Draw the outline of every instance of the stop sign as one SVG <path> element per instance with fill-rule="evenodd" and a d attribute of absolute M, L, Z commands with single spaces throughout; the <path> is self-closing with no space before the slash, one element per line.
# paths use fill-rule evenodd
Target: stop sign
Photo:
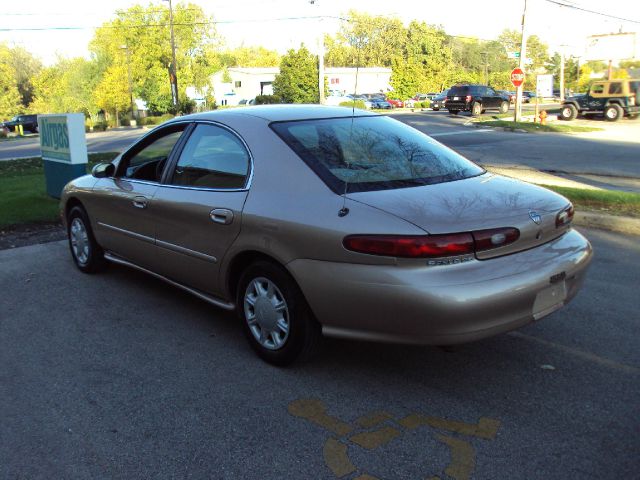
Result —
<path fill-rule="evenodd" d="M 513 69 L 510 76 L 512 84 L 516 87 L 517 87 L 521 86 L 525 79 L 525 75 L 522 69 L 518 68 L 514 68 L 516 69 Z"/>

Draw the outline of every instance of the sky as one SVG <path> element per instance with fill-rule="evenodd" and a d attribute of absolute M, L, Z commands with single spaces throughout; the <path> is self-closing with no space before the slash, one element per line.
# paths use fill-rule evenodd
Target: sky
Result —
<path fill-rule="evenodd" d="M 340 16 L 352 9 L 374 15 L 395 16 L 406 24 L 412 20 L 424 21 L 430 24 L 442 25 L 448 34 L 494 40 L 504 28 L 519 29 L 525 0 L 456 0 L 449 2 L 430 0 L 316 0 L 313 5 L 307 0 L 191 0 L 220 22 L 216 27 L 228 47 L 259 45 L 284 53 L 288 48 L 298 48 L 302 42 L 312 48 L 321 32 L 336 33 L 340 21 L 333 19 L 283 19 L 294 17 Z M 92 29 L 113 18 L 115 10 L 125 10 L 135 4 L 168 5 L 164 0 L 30 0 L 26 2 L 4 0 L 0 12 L 0 42 L 22 46 L 37 56 L 46 64 L 53 64 L 57 57 L 88 56 L 88 44 L 94 34 Z M 640 32 L 640 0 L 553 0 L 587 9 L 633 20 L 637 23 L 623 21 L 556 5 L 548 0 L 527 0 L 527 33 L 537 35 L 550 46 L 550 52 L 562 50 L 568 55 L 583 56 L 588 35 L 620 32 Z M 20 31 L 19 29 L 44 28 L 50 30 L 36 31 Z"/>

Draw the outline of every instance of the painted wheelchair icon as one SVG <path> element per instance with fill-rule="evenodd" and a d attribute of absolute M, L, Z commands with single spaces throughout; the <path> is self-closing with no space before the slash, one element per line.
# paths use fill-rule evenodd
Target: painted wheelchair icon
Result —
<path fill-rule="evenodd" d="M 476 425 L 413 413 L 397 420 L 385 412 L 374 412 L 356 420 L 354 424 L 347 423 L 327 413 L 326 405 L 318 399 L 300 399 L 289 404 L 288 410 L 291 415 L 307 420 L 334 434 L 325 441 L 323 454 L 326 465 L 336 477 L 340 478 L 359 473 L 353 480 L 380 480 L 363 471 L 351 462 L 348 452 L 350 447 L 359 447 L 372 452 L 406 433 L 422 427 L 429 427 L 436 431 L 435 438 L 449 448 L 451 461 L 444 472 L 447 476 L 456 480 L 466 480 L 470 478 L 475 466 L 475 449 L 469 441 L 459 438 L 463 436 L 489 440 L 495 439 L 500 424 L 498 420 L 482 417 Z M 426 480 L 445 480 L 438 476 L 431 476 Z"/>

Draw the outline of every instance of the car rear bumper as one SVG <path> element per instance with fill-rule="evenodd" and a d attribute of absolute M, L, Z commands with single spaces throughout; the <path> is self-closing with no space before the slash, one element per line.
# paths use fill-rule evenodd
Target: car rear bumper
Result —
<path fill-rule="evenodd" d="M 447 100 L 446 104 L 446 108 L 449 110 L 466 111 L 470 111 L 472 105 L 465 102 L 459 102 Z"/>
<path fill-rule="evenodd" d="M 443 345 L 469 342 L 518 328 L 551 313 L 569 302 L 579 291 L 592 256 L 592 250 L 588 240 L 572 229 L 566 234 L 544 245 L 519 253 L 484 261 L 478 260 L 448 266 L 400 265 L 389 266 L 339 263 L 314 260 L 295 260 L 287 265 L 299 284 L 326 335 L 381 341 Z"/>

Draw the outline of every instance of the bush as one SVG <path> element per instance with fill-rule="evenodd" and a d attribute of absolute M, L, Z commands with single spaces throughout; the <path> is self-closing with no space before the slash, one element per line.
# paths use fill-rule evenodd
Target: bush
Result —
<path fill-rule="evenodd" d="M 418 106 L 421 108 L 429 108 L 431 102 L 429 100 L 425 100 L 427 101 L 419 102 L 419 106 L 418 103 L 416 106 Z"/>
<path fill-rule="evenodd" d="M 282 103 L 282 98 L 278 95 L 259 95 L 255 97 L 255 105 L 270 104 L 278 104 Z"/>
<path fill-rule="evenodd" d="M 339 106 L 351 108 L 356 108 L 366 110 L 366 107 L 364 101 L 360 100 L 349 100 L 351 101 L 347 101 L 339 103 Z"/>
<path fill-rule="evenodd" d="M 157 125 L 174 118 L 174 115 L 170 114 L 164 114 L 160 116 L 148 116 L 140 119 L 140 125 L 148 126 L 152 126 Z"/>
<path fill-rule="evenodd" d="M 108 127 L 108 123 L 104 121 L 100 121 L 102 122 L 96 122 L 94 125 L 94 131 L 106 131 Z"/>

